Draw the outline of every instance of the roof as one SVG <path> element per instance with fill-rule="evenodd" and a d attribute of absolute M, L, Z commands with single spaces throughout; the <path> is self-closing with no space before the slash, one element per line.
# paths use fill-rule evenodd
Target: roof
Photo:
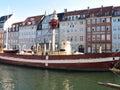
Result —
<path fill-rule="evenodd" d="M 87 17 L 85 18 L 92 16 L 92 15 L 95 16 L 103 16 L 110 15 L 111 17 L 112 14 L 113 6 L 104 7 L 102 6 L 99 8 L 94 8 L 90 9 L 90 8 L 83 10 L 78 10 L 67 12 L 64 14 L 64 17 L 78 15 L 84 15 Z"/>
<path fill-rule="evenodd" d="M 19 22 L 17 22 L 12 24 L 13 27 L 14 25 L 17 26 L 15 25 L 22 26 L 23 21 Z"/>
<path fill-rule="evenodd" d="M 77 10 L 73 11 L 67 12 L 63 15 L 65 16 L 68 17 L 66 16 L 78 15 L 83 14 L 87 14 L 87 10 Z"/>
<path fill-rule="evenodd" d="M 59 13 L 57 14 L 59 21 L 61 21 L 64 15 L 64 13 Z"/>
<path fill-rule="evenodd" d="M 3 28 L 4 24 L 12 15 L 12 14 L 8 15 L 2 16 L 0 18 L 0 28 Z"/>
<path fill-rule="evenodd" d="M 40 22 L 44 15 L 38 15 L 40 16 L 36 16 L 28 17 L 24 22 L 23 20 L 24 25 L 21 26 L 27 26 L 36 25 Z"/>
<path fill-rule="evenodd" d="M 116 6 L 118 7 L 114 7 L 114 10 L 119 10 L 120 12 L 120 6 Z"/>
<path fill-rule="evenodd" d="M 11 14 L 3 16 L 0 17 L 0 23 L 3 23 L 13 15 Z"/>

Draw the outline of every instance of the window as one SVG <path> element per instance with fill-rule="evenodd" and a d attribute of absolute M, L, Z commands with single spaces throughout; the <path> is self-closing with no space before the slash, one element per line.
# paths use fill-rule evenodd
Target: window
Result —
<path fill-rule="evenodd" d="M 107 49 L 111 49 L 111 45 L 109 44 L 105 45 L 107 46 Z"/>
<path fill-rule="evenodd" d="M 65 26 L 65 23 L 62 23 L 62 26 Z"/>
<path fill-rule="evenodd" d="M 97 26 L 97 31 L 100 31 L 100 26 Z"/>
<path fill-rule="evenodd" d="M 74 25 L 77 25 L 77 22 L 74 22 Z"/>
<path fill-rule="evenodd" d="M 76 20 L 80 19 L 78 18 L 80 17 L 76 16 Z"/>
<path fill-rule="evenodd" d="M 120 43 L 118 43 L 118 47 L 120 50 Z"/>
<path fill-rule="evenodd" d="M 90 32 L 90 27 L 88 27 L 87 30 L 87 32 Z"/>
<path fill-rule="evenodd" d="M 72 16 L 72 20 L 74 20 L 74 16 Z"/>
<path fill-rule="evenodd" d="M 83 21 L 80 21 L 80 24 L 83 24 Z"/>
<path fill-rule="evenodd" d="M 87 21 L 87 24 L 90 24 L 91 23 L 89 18 Z"/>
<path fill-rule="evenodd" d="M 80 41 L 83 41 L 83 36 L 80 36 Z"/>
<path fill-rule="evenodd" d="M 76 32 L 77 32 L 77 29 L 73 30 Z"/>
<path fill-rule="evenodd" d="M 101 18 L 101 23 L 104 23 L 105 21 L 105 19 L 103 18 Z"/>
<path fill-rule="evenodd" d="M 105 26 L 102 26 L 101 29 L 101 31 L 105 31 Z"/>
<path fill-rule="evenodd" d="M 116 31 L 117 29 L 118 28 L 114 26 L 113 29 L 113 31 Z"/>
<path fill-rule="evenodd" d="M 96 39 L 99 40 L 100 40 L 100 34 L 99 36 L 98 34 Z"/>
<path fill-rule="evenodd" d="M 71 20 L 71 16 L 68 16 L 68 20 Z"/>
<path fill-rule="evenodd" d="M 110 26 L 108 26 L 107 25 L 106 30 L 110 31 Z"/>
<path fill-rule="evenodd" d="M 100 18 L 97 18 L 96 20 L 98 25 L 100 22 Z"/>
<path fill-rule="evenodd" d="M 68 35 L 67 39 L 69 42 L 70 37 Z"/>
<path fill-rule="evenodd" d="M 120 39 L 120 34 L 118 34 L 118 39 Z"/>
<path fill-rule="evenodd" d="M 117 48 L 117 44 L 115 42 L 113 45 L 114 50 L 115 49 Z"/>
<path fill-rule="evenodd" d="M 91 40 L 91 36 L 89 34 L 87 37 L 87 41 L 90 41 Z"/>
<path fill-rule="evenodd" d="M 106 18 L 106 22 L 110 22 L 110 18 Z"/>
<path fill-rule="evenodd" d="M 92 27 L 92 31 L 95 31 L 95 27 Z"/>
<path fill-rule="evenodd" d="M 77 36 L 75 36 L 75 41 L 77 41 Z"/>
<path fill-rule="evenodd" d="M 110 40 L 110 34 L 107 34 L 107 40 Z"/>
<path fill-rule="evenodd" d="M 92 40 L 95 40 L 96 38 L 96 36 L 94 35 L 92 35 Z"/>
<path fill-rule="evenodd" d="M 80 28 L 80 32 L 83 32 L 83 28 Z"/>
<path fill-rule="evenodd" d="M 120 26 L 118 26 L 118 31 L 120 31 Z"/>
<path fill-rule="evenodd" d="M 116 16 L 120 15 L 120 11 L 119 10 L 115 10 L 114 13 L 115 17 Z"/>
<path fill-rule="evenodd" d="M 95 19 L 92 19 L 92 24 L 95 24 Z"/>
<path fill-rule="evenodd" d="M 83 14 L 80 15 L 81 18 L 85 18 L 85 15 Z"/>
<path fill-rule="evenodd" d="M 117 39 L 117 35 L 115 34 L 113 34 L 113 39 L 116 40 Z"/>
<path fill-rule="evenodd" d="M 73 36 L 71 36 L 71 41 L 73 41 Z"/>
<path fill-rule="evenodd" d="M 113 22 L 116 22 L 116 19 L 113 19 Z"/>
<path fill-rule="evenodd" d="M 120 18 L 119 17 L 118 22 L 120 22 Z"/>
<path fill-rule="evenodd" d="M 101 35 L 101 40 L 105 40 L 105 35 Z"/>
<path fill-rule="evenodd" d="M 31 21 L 35 20 L 33 19 L 35 18 L 30 18 Z"/>

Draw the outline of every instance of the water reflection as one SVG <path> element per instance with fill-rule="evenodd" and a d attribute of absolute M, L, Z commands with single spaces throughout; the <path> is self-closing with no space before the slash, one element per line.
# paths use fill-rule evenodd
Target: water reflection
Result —
<path fill-rule="evenodd" d="M 12 79 L 10 74 L 9 71 L 3 70 L 6 68 L 0 68 L 0 72 L 1 70 L 0 75 L 1 79 L 0 77 L 0 83 L 2 90 L 14 90 L 15 86 L 13 79 Z"/>
<path fill-rule="evenodd" d="M 71 84 L 70 86 L 70 81 L 66 79 L 63 83 L 64 89 L 65 90 L 73 90 L 73 86 Z"/>
<path fill-rule="evenodd" d="M 26 68 L 12 66 L 4 65 L 0 64 L 0 90 L 113 90 L 113 89 L 98 85 L 97 82 L 99 81 L 103 82 L 120 83 L 120 76 L 110 72 L 72 72 L 58 71 L 42 70 L 38 69 Z"/>

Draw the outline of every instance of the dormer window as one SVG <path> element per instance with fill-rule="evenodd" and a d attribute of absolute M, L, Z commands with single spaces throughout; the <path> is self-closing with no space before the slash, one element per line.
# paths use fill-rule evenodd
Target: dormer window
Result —
<path fill-rule="evenodd" d="M 71 16 L 68 16 L 68 20 L 71 20 Z"/>
<path fill-rule="evenodd" d="M 16 25 L 13 25 L 13 29 L 15 26 Z"/>
<path fill-rule="evenodd" d="M 115 10 L 114 13 L 115 17 L 116 16 L 120 15 L 120 11 L 119 10 Z"/>
<path fill-rule="evenodd" d="M 108 16 L 109 14 L 109 12 L 105 12 L 105 16 Z"/>
<path fill-rule="evenodd" d="M 89 15 L 92 17 L 94 17 L 94 14 Z"/>
<path fill-rule="evenodd" d="M 84 19 L 82 18 L 85 18 L 85 16 L 86 15 L 82 14 L 81 13 L 80 18 Z"/>
<path fill-rule="evenodd" d="M 23 22 L 22 24 L 24 27 L 25 23 L 25 22 Z"/>
<path fill-rule="evenodd" d="M 30 18 L 31 21 L 35 20 L 33 19 L 35 18 Z"/>
<path fill-rule="evenodd" d="M 18 24 L 15 26 L 18 27 Z"/>
<path fill-rule="evenodd" d="M 72 16 L 72 20 L 74 20 L 74 16 Z"/>
<path fill-rule="evenodd" d="M 35 24 L 35 21 L 32 21 L 32 24 Z"/>
<path fill-rule="evenodd" d="M 32 24 L 30 23 L 32 22 L 28 22 L 28 25 Z"/>
<path fill-rule="evenodd" d="M 80 17 L 76 16 L 76 20 L 80 19 L 78 18 Z"/>

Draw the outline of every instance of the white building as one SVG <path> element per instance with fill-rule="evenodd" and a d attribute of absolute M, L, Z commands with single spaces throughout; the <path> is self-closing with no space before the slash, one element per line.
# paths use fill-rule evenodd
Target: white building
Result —
<path fill-rule="evenodd" d="M 6 15 L 1 17 L 0 20 L 0 30 L 1 34 L 0 32 L 1 39 L 0 40 L 1 46 L 0 46 L 2 49 L 4 45 L 6 48 L 7 49 L 9 47 L 8 42 L 8 31 L 11 27 L 14 22 L 15 22 L 15 18 L 13 14 L 9 14 L 11 15 Z M 4 36 L 4 37 L 3 38 L 3 36 Z"/>
<path fill-rule="evenodd" d="M 20 49 L 21 48 L 19 44 L 19 28 L 22 24 L 22 22 L 17 22 L 11 25 L 13 26 L 8 30 L 8 39 L 9 49 Z"/>
<path fill-rule="evenodd" d="M 73 11 L 71 12 L 66 12 L 64 15 L 63 19 L 60 23 L 60 42 L 66 41 L 70 41 L 71 43 L 72 52 L 85 52 L 85 47 L 86 43 L 85 45 L 86 40 L 85 36 L 86 28 L 86 22 L 84 13 L 81 13 L 81 11 Z"/>
<path fill-rule="evenodd" d="M 21 50 L 29 50 L 34 49 L 32 48 L 36 46 L 36 34 L 39 22 L 44 18 L 44 15 L 41 15 L 39 16 L 28 17 L 23 23 L 22 21 L 22 24 L 19 29 L 19 44 L 21 48 Z"/>
<path fill-rule="evenodd" d="M 120 7 L 115 7 L 114 10 L 114 14 L 112 18 L 112 50 L 113 52 L 120 51 Z"/>

